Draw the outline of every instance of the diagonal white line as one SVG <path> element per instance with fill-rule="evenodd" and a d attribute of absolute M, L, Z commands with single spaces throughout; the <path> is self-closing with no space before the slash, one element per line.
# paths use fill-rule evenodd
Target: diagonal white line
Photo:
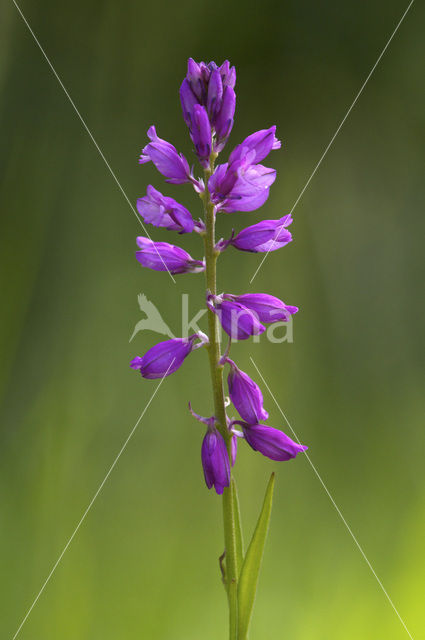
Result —
<path fill-rule="evenodd" d="M 152 395 L 132 429 L 101 483 L 66 544 L 52 568 L 18 628 L 12 639 L 15 640 L 46 587 L 74 538 L 81 526 L 110 475 L 133 435 L 151 403 L 158 391 L 174 362 L 175 357 L 164 375 L 156 387 Z"/>
<path fill-rule="evenodd" d="M 378 576 L 353 532 L 340 510 L 330 492 L 312 461 L 307 452 L 303 452 L 315 474 L 326 493 L 336 511 L 361 554 L 384 594 L 398 618 L 411 640 L 414 640 L 405 623 L 395 606 L 389 595 Z M 251 361 L 258 373 L 282 416 L 286 422 L 298 444 L 301 444 L 299 438 L 279 404 L 255 362 L 251 356 L 250 357 Z"/>
<path fill-rule="evenodd" d="M 99 146 L 92 133 L 79 111 L 62 81 L 46 53 L 42 47 L 34 32 L 16 1 L 12 0 L 15 6 L 41 52 L 50 68 L 64 92 L 75 112 L 89 136 L 113 178 L 118 187 L 141 226 L 142 226 L 144 232 L 150 240 L 152 240 L 148 232 L 136 210 L 133 206 L 117 177 Z M 176 282 L 167 265 L 155 245 L 155 249 L 162 262 L 174 283 Z"/>
<path fill-rule="evenodd" d="M 289 213 L 292 214 L 317 171 L 328 152 L 334 141 L 355 105 L 380 61 L 405 18 L 415 0 L 411 0 L 376 61 L 354 99 L 352 103 L 324 151 L 310 176 L 297 198 Z M 267 257 L 277 240 L 274 239 L 269 249 L 263 257 L 258 267 L 250 280 L 250 284 L 252 283 Z M 283 227 L 280 227 L 276 233 L 276 237 L 277 239 L 279 233 Z"/>

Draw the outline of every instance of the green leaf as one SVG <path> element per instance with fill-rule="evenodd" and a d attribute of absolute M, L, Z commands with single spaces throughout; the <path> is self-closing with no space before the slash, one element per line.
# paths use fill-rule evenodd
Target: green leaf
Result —
<path fill-rule="evenodd" d="M 271 512 L 274 483 L 274 473 L 272 473 L 266 491 L 262 509 L 251 541 L 247 551 L 240 575 L 238 590 L 238 640 L 246 640 L 253 608 L 266 538 L 268 530 Z"/>
<path fill-rule="evenodd" d="M 231 481 L 232 487 L 232 493 L 233 509 L 235 532 L 236 554 L 238 576 L 240 573 L 244 556 L 244 549 L 242 529 L 241 524 L 239 502 L 238 498 L 237 487 L 233 477 L 232 477 Z"/>

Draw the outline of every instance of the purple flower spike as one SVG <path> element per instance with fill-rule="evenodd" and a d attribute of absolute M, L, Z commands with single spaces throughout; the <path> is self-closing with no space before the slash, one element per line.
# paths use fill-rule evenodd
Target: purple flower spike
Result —
<path fill-rule="evenodd" d="M 209 165 L 209 160 L 211 152 L 211 144 L 212 138 L 210 122 L 205 108 L 197 104 L 194 106 L 191 121 L 190 133 L 195 149 L 196 153 L 202 166 L 206 169 Z"/>
<path fill-rule="evenodd" d="M 136 258 L 142 266 L 158 271 L 168 271 L 172 274 L 189 273 L 197 273 L 205 270 L 205 261 L 195 260 L 184 250 L 174 245 L 164 242 L 154 242 L 148 238 L 142 237 L 138 237 L 137 242 L 141 250 L 136 252 Z"/>
<path fill-rule="evenodd" d="M 190 213 L 187 209 L 172 198 L 164 196 L 151 185 L 147 186 L 147 195 L 137 200 L 137 209 L 144 221 L 158 227 L 164 227 L 170 230 L 174 230 L 180 233 L 189 233 L 193 231 L 195 227 L 195 223 Z"/>
<path fill-rule="evenodd" d="M 151 126 L 147 133 L 148 137 L 152 141 L 143 148 L 139 161 L 140 165 L 152 161 L 160 173 L 167 178 L 167 182 L 175 184 L 180 184 L 193 181 L 188 163 L 186 159 L 183 155 L 178 153 L 174 146 L 166 141 L 158 137 L 154 126 Z"/>
<path fill-rule="evenodd" d="M 280 461 L 285 461 L 296 457 L 298 453 L 305 451 L 308 447 L 297 443 L 280 430 L 261 424 L 250 425 L 246 423 L 241 422 L 244 436 L 249 445 L 256 451 L 273 460 Z"/>
<path fill-rule="evenodd" d="M 225 332 L 234 340 L 242 340 L 247 339 L 253 335 L 259 335 L 265 331 L 265 327 L 260 322 L 256 314 L 240 304 L 226 299 L 222 296 L 215 296 L 209 295 L 207 301 L 207 307 L 218 316 Z"/>
<path fill-rule="evenodd" d="M 260 294 L 245 294 L 238 296 L 228 294 L 224 294 L 224 298 L 238 303 L 242 305 L 255 313 L 260 321 L 264 323 L 273 323 L 279 321 L 287 322 L 291 319 L 291 315 L 295 314 L 298 311 L 297 307 L 287 305 L 281 300 L 271 295 L 259 293 Z"/>
<path fill-rule="evenodd" d="M 164 341 L 157 344 L 146 352 L 144 356 L 134 358 L 130 364 L 132 369 L 139 370 L 142 376 L 147 379 L 155 379 L 164 377 L 170 375 L 180 368 L 184 360 L 192 350 L 205 343 L 202 336 L 200 345 L 193 344 L 199 335 L 195 334 L 187 338 L 180 338 Z"/>
<path fill-rule="evenodd" d="M 252 163 L 259 163 L 273 150 L 281 148 L 281 143 L 275 136 L 276 127 L 273 126 L 268 129 L 261 130 L 249 136 L 231 152 L 229 159 L 229 164 L 230 164 L 244 156 L 248 152 L 254 151 L 255 154 Z"/>
<path fill-rule="evenodd" d="M 225 487 L 230 486 L 230 464 L 227 450 L 225 442 L 223 438 L 215 426 L 209 426 L 206 434 L 202 442 L 201 455 L 206 485 L 210 490 L 213 485 L 217 494 L 221 495 Z"/>
<path fill-rule="evenodd" d="M 234 238 L 229 242 L 237 249 L 256 253 L 261 252 L 267 252 L 279 249 L 292 241 L 292 235 L 286 228 L 291 224 L 293 220 L 290 214 L 276 220 L 265 220 L 244 229 Z"/>
<path fill-rule="evenodd" d="M 230 366 L 230 371 L 228 377 L 229 397 L 243 420 L 250 424 L 256 424 L 262 420 L 268 420 L 268 413 L 263 407 L 263 398 L 261 390 L 255 382 L 244 372 L 239 369 L 233 361 L 227 358 L 227 362 Z"/>

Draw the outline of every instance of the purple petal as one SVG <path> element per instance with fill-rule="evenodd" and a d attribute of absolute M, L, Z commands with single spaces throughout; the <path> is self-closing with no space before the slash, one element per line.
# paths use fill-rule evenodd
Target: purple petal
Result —
<path fill-rule="evenodd" d="M 268 198 L 270 185 L 274 182 L 276 175 L 275 170 L 259 164 L 255 165 L 249 164 L 249 155 L 242 160 L 238 160 L 230 164 L 219 165 L 207 184 L 210 191 L 212 200 L 218 209 L 226 212 L 243 211 L 251 211 L 262 205 Z"/>
<path fill-rule="evenodd" d="M 231 195 L 231 197 L 225 199 L 223 203 L 216 208 L 219 210 L 227 213 L 253 211 L 261 207 L 265 203 L 269 196 L 269 189 L 265 189 L 252 195 L 236 196 Z"/>
<path fill-rule="evenodd" d="M 143 357 L 135 357 L 129 365 L 134 369 L 138 369 L 143 377 L 147 379 L 155 379 L 170 375 L 176 371 L 182 364 L 184 360 L 194 348 L 194 342 L 196 335 L 189 338 L 181 338 L 164 341 L 159 343 L 146 352 Z"/>
<path fill-rule="evenodd" d="M 198 64 L 191 58 L 188 59 L 187 75 L 187 79 L 193 92 L 198 99 L 201 100 L 203 96 L 203 78 L 202 80 L 203 70 L 201 66 L 205 63 Z"/>
<path fill-rule="evenodd" d="M 201 164 L 206 169 L 209 165 L 209 160 L 211 152 L 211 127 L 205 107 L 199 105 L 195 105 L 193 110 L 192 117 L 191 137 L 195 147 L 196 152 Z"/>
<path fill-rule="evenodd" d="M 263 398 L 261 390 L 255 382 L 244 372 L 240 370 L 232 360 L 226 359 L 231 366 L 228 378 L 229 397 L 243 420 L 250 424 L 255 424 L 262 420 L 268 420 L 268 413 L 263 407 Z"/>
<path fill-rule="evenodd" d="M 232 87 L 226 86 L 224 91 L 221 108 L 217 116 L 214 121 L 214 125 L 217 137 L 214 149 L 217 153 L 223 149 L 233 127 L 236 102 L 236 96 Z"/>
<path fill-rule="evenodd" d="M 276 220 L 265 220 L 245 228 L 238 233 L 236 237 L 231 240 L 231 244 L 236 248 L 240 250 L 252 252 L 260 252 L 267 251 L 270 245 L 271 250 L 275 250 L 284 246 L 292 240 L 292 235 L 285 227 L 289 226 L 292 221 L 292 217 L 288 215 Z"/>
<path fill-rule="evenodd" d="M 225 332 L 235 340 L 242 340 L 247 339 L 253 335 L 259 335 L 265 331 L 265 327 L 261 324 L 255 314 L 241 305 L 237 303 L 216 297 L 215 300 L 215 306 L 209 304 L 209 308 L 218 316 Z"/>
<path fill-rule="evenodd" d="M 210 77 L 208 86 L 207 105 L 207 110 L 209 116 L 212 122 L 219 112 L 221 108 L 223 95 L 223 84 L 221 75 L 218 69 L 212 72 Z"/>
<path fill-rule="evenodd" d="M 281 431 L 272 427 L 260 424 L 250 425 L 246 424 L 242 424 L 244 435 L 249 445 L 256 451 L 273 460 L 280 461 L 285 461 L 295 457 L 299 453 L 305 451 L 309 447 L 298 444 Z"/>
<path fill-rule="evenodd" d="M 189 182 L 191 178 L 189 165 L 186 159 L 183 155 L 178 153 L 174 146 L 157 136 L 154 125 L 148 131 L 148 136 L 152 141 L 143 148 L 139 162 L 142 164 L 151 160 L 160 173 L 164 175 L 169 183 L 179 184 Z"/>
<path fill-rule="evenodd" d="M 245 294 L 238 296 L 228 296 L 234 301 L 244 306 L 254 312 L 257 316 L 260 322 L 269 323 L 280 321 L 289 321 L 292 315 L 298 311 L 297 307 L 290 306 L 286 305 L 283 301 L 271 295 L 262 293 L 254 294 Z"/>
<path fill-rule="evenodd" d="M 222 78 L 223 86 L 228 86 L 233 89 L 235 85 L 236 79 L 236 72 L 234 66 L 230 67 L 230 63 L 226 60 L 220 67 L 219 70 Z"/>
<path fill-rule="evenodd" d="M 130 363 L 130 367 L 134 369 L 135 370 L 140 370 L 143 360 L 142 357 L 135 357 Z"/>
<path fill-rule="evenodd" d="M 203 441 L 201 451 L 201 456 L 204 473 L 205 481 L 209 489 L 214 485 L 217 494 L 222 494 L 225 487 L 230 486 L 230 463 L 225 442 L 223 438 L 216 428 L 208 429 Z"/>
<path fill-rule="evenodd" d="M 154 242 L 148 238 L 142 237 L 137 237 L 137 243 L 141 250 L 136 252 L 136 259 L 145 267 L 159 271 L 168 271 L 173 274 L 186 273 L 195 273 L 206 270 L 204 261 L 195 260 L 185 251 L 179 247 L 165 242 Z"/>
<path fill-rule="evenodd" d="M 271 150 L 280 148 L 280 141 L 277 140 L 275 135 L 276 127 L 274 125 L 268 129 L 264 129 L 256 132 L 247 137 L 244 141 L 235 148 L 230 155 L 229 160 L 229 164 L 239 159 L 249 151 L 255 151 L 255 156 L 251 163 L 259 163 L 269 154 Z"/>
<path fill-rule="evenodd" d="M 194 106 L 199 103 L 197 98 L 193 92 L 190 84 L 188 80 L 184 79 L 179 91 L 183 114 L 184 119 L 188 127 L 190 128 L 192 124 L 192 117 Z"/>
<path fill-rule="evenodd" d="M 193 231 L 195 224 L 189 211 L 182 205 L 171 198 L 164 196 L 150 184 L 147 189 L 147 195 L 137 200 L 137 209 L 144 221 L 158 227 L 164 227 L 170 230 L 175 230 L 181 233 L 188 233 Z"/>

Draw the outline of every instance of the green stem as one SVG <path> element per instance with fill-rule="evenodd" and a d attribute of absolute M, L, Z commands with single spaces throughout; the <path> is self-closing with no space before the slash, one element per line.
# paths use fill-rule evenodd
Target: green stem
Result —
<path fill-rule="evenodd" d="M 233 493 L 236 489 L 233 481 L 230 486 L 224 489 L 223 496 L 223 515 L 226 567 L 226 587 L 228 596 L 229 612 L 229 640 L 237 640 L 237 586 L 240 566 L 238 566 L 235 515 L 234 510 L 235 501 Z M 227 423 L 223 385 L 223 367 L 220 363 L 221 353 L 218 318 L 212 311 L 208 309 L 208 322 L 209 344 L 208 348 L 214 403 L 214 408 L 219 430 L 225 440 L 227 447 L 230 460 L 231 458 L 231 436 L 227 427 Z M 202 195 L 205 209 L 205 233 L 204 237 L 206 268 L 206 286 L 214 296 L 217 292 L 216 279 L 216 266 L 218 255 L 215 249 L 215 211 L 207 188 Z M 206 185 L 214 167 L 215 154 L 211 154 L 209 169 L 205 169 L 205 179 Z"/>

